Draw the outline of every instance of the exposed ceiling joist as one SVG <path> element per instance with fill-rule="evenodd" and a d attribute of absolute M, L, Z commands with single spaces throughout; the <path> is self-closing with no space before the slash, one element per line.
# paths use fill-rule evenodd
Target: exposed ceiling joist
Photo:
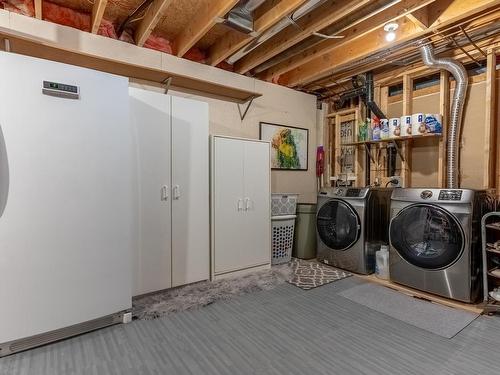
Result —
<path fill-rule="evenodd" d="M 34 4 L 35 16 L 37 19 L 42 19 L 42 0 L 34 0 Z"/>
<path fill-rule="evenodd" d="M 397 83 L 402 75 L 409 74 L 414 78 L 429 74 L 430 68 L 424 65 L 422 61 L 418 61 L 409 65 L 400 66 L 396 68 L 392 62 L 407 58 L 409 53 L 415 53 L 415 49 L 402 49 L 391 54 L 390 59 L 383 59 L 377 60 L 361 67 L 355 67 L 354 70 L 341 70 L 337 73 L 315 81 L 305 86 L 304 89 L 309 92 L 315 92 L 318 90 L 329 89 L 346 80 L 350 80 L 352 76 L 367 71 L 376 70 L 382 68 L 388 68 L 383 72 L 375 74 L 374 79 L 377 83 L 385 85 Z M 489 24 L 492 25 L 500 19 L 500 11 L 494 11 L 471 22 L 465 21 L 468 29 L 479 29 L 484 27 Z M 497 34 L 484 34 L 485 38 L 476 43 L 481 48 L 496 48 L 500 42 L 500 36 Z M 470 59 L 459 47 L 443 54 L 444 56 L 470 61 Z M 475 48 L 468 52 L 471 55 L 480 57 L 481 52 Z M 437 43 L 443 37 L 431 37 L 430 39 Z M 453 30 L 449 27 L 448 31 Z"/>
<path fill-rule="evenodd" d="M 103 16 L 108 0 L 95 0 L 93 6 L 92 10 L 91 23 L 91 33 L 92 33 L 96 34 L 99 29 Z"/>
<path fill-rule="evenodd" d="M 166 8 L 171 4 L 173 0 L 154 0 L 146 11 L 144 16 L 140 23 L 136 29 L 134 35 L 137 46 L 143 46 L 145 42 L 149 37 L 151 33 L 156 26 Z"/>
<path fill-rule="evenodd" d="M 277 23 L 286 16 L 290 14 L 308 0 L 273 0 L 265 3 L 255 11 L 254 30 L 257 35 L 261 34 Z M 212 45 L 209 52 L 208 63 L 213 66 L 218 64 L 226 59 L 255 39 L 255 36 L 238 33 L 229 33 L 223 36 Z"/>
<path fill-rule="evenodd" d="M 306 49 L 298 54 L 283 61 L 258 75 L 258 78 L 270 81 L 275 77 L 313 60 L 318 57 L 328 53 L 334 49 L 350 41 L 361 37 L 383 26 L 388 22 L 397 20 L 433 2 L 435 0 L 403 0 L 396 3 L 379 13 L 360 22 L 353 21 L 350 27 L 340 34 L 345 37 L 342 39 L 334 39 L 322 41 L 318 44 Z"/>
<path fill-rule="evenodd" d="M 315 32 L 319 31 L 333 23 L 354 12 L 367 4 L 371 0 L 329 0 L 306 15 L 295 21 L 298 26 L 292 25 L 287 27 L 279 33 L 263 43 L 256 49 L 238 61 L 235 65 L 235 71 L 239 73 L 245 73 L 262 63 L 282 52 L 303 40 Z"/>
<path fill-rule="evenodd" d="M 427 29 L 430 26 L 429 21 L 428 7 L 424 7 L 419 9 L 418 9 L 406 15 L 409 19 L 423 30 Z"/>
<path fill-rule="evenodd" d="M 176 55 L 181 57 L 203 37 L 217 22 L 217 21 L 233 8 L 238 2 L 238 0 L 208 0 L 203 2 L 195 18 L 191 20 L 182 33 L 178 35 L 174 43 L 176 50 Z"/>
<path fill-rule="evenodd" d="M 448 7 L 443 7 L 438 16 L 429 29 L 423 31 L 412 22 L 405 22 L 402 19 L 403 27 L 398 28 L 396 41 L 389 43 L 385 40 L 383 30 L 377 30 L 367 34 L 362 37 L 349 42 L 333 49 L 328 53 L 315 58 L 307 63 L 296 68 L 282 75 L 279 82 L 290 87 L 299 86 L 322 78 L 333 73 L 338 69 L 355 61 L 381 51 L 390 47 L 394 47 L 401 44 L 406 41 L 420 38 L 426 35 L 431 35 L 433 31 L 453 24 L 459 21 L 481 13 L 488 9 L 497 7 L 500 3 L 500 0 L 476 0 L 473 2 L 469 0 L 455 0 L 451 2 L 448 0 Z"/>

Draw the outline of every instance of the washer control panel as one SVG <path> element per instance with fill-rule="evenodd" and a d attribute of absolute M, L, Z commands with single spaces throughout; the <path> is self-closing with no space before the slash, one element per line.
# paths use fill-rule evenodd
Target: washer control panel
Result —
<path fill-rule="evenodd" d="M 462 197 L 462 190 L 440 190 L 438 200 L 443 201 L 460 201 Z"/>

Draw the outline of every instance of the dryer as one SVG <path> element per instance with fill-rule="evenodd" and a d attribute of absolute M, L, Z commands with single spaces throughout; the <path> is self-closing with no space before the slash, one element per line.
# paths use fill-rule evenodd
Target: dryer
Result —
<path fill-rule="evenodd" d="M 384 188 L 333 188 L 319 192 L 318 198 L 316 219 L 317 235 L 317 260 L 323 263 L 361 274 L 369 274 L 374 272 L 375 260 L 375 252 L 382 243 L 388 244 L 389 207 L 392 189 Z"/>
<path fill-rule="evenodd" d="M 470 303 L 474 302 L 479 298 L 481 282 L 481 256 L 480 223 L 482 215 L 490 210 L 489 198 L 486 192 L 463 189 L 414 189 L 397 189 L 393 191 L 391 203 L 391 217 L 389 233 L 390 245 L 390 277 L 392 281 L 417 289 L 452 299 Z"/>

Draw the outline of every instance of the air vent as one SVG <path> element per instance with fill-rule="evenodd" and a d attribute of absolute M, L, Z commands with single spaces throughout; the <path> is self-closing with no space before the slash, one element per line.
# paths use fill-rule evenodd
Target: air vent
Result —
<path fill-rule="evenodd" d="M 122 312 L 86 322 L 60 329 L 18 340 L 3 344 L 0 345 L 0 357 L 4 356 L 54 342 L 105 327 L 116 324 L 121 323 L 123 318 L 123 312 Z"/>

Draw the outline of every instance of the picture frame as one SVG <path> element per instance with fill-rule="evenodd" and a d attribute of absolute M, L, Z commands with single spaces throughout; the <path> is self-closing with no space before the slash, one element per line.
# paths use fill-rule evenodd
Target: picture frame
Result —
<path fill-rule="evenodd" d="M 272 170 L 308 171 L 308 154 L 309 130 L 304 128 L 289 126 L 266 122 L 259 122 L 259 139 L 271 142 L 271 164 Z"/>

